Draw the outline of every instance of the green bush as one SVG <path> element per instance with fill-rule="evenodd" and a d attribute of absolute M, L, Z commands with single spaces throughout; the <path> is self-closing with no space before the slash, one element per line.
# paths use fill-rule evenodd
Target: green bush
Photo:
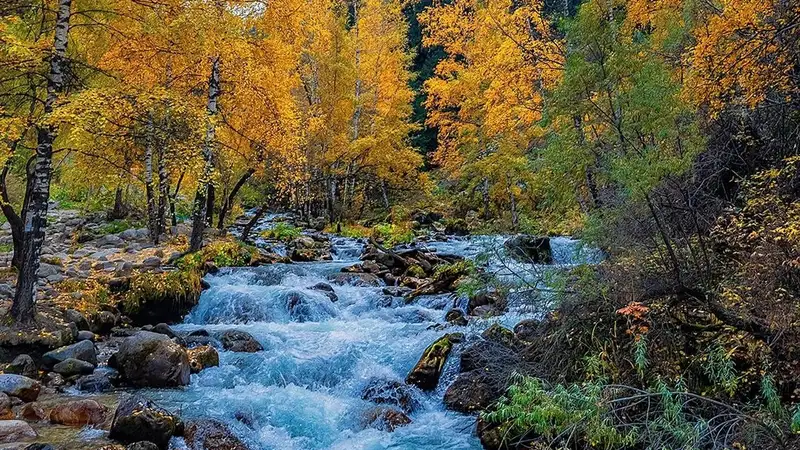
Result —
<path fill-rule="evenodd" d="M 109 222 L 101 227 L 99 231 L 102 235 L 112 234 L 116 234 L 124 231 L 129 229 L 136 228 L 139 224 L 135 222 L 123 219 L 122 219 Z"/>
<path fill-rule="evenodd" d="M 390 246 L 394 246 L 400 244 L 413 242 L 416 236 L 409 226 L 403 226 L 395 224 L 382 223 L 377 225 L 373 228 L 372 234 L 374 238 L 383 240 L 384 244 Z"/>
<path fill-rule="evenodd" d="M 278 222 L 273 229 L 262 231 L 261 236 L 266 239 L 273 239 L 281 241 L 290 241 L 300 236 L 301 234 L 301 229 L 285 222 Z"/>

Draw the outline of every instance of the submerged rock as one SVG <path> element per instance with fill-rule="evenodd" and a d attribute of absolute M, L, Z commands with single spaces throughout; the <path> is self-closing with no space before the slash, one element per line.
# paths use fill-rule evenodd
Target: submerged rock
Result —
<path fill-rule="evenodd" d="M 549 264 L 553 262 L 550 240 L 548 237 L 544 237 L 528 235 L 517 235 L 505 240 L 504 247 L 509 255 L 516 260 L 527 263 L 544 264 Z"/>
<path fill-rule="evenodd" d="M 212 347 L 208 345 L 200 346 L 188 350 L 189 361 L 190 363 L 191 373 L 198 373 L 206 368 L 219 366 L 219 356 L 217 351 Z"/>
<path fill-rule="evenodd" d="M 11 397 L 15 397 L 25 402 L 35 401 L 38 397 L 41 389 L 41 384 L 37 381 L 21 375 L 11 374 L 0 374 L 0 391 Z"/>
<path fill-rule="evenodd" d="M 142 441 L 130 444 L 125 447 L 125 450 L 158 450 L 159 448 L 155 443 L 148 441 Z"/>
<path fill-rule="evenodd" d="M 89 375 L 84 376 L 77 379 L 75 386 L 79 391 L 90 393 L 99 393 L 111 391 L 114 387 L 108 375 L 101 372 L 96 372 Z"/>
<path fill-rule="evenodd" d="M 423 390 L 434 390 L 438 383 L 444 365 L 453 345 L 449 335 L 445 335 L 429 346 L 423 353 L 420 359 L 408 375 L 406 379 L 406 383 L 415 385 Z"/>
<path fill-rule="evenodd" d="M 449 323 L 453 325 L 460 326 L 467 326 L 468 322 L 464 312 L 460 309 L 455 308 L 448 311 L 445 316 L 445 320 Z"/>
<path fill-rule="evenodd" d="M 409 386 L 399 381 L 380 378 L 371 378 L 363 390 L 361 398 L 379 404 L 385 404 L 397 406 L 405 412 L 410 413 L 419 407 L 419 402 L 414 398 L 412 390 Z"/>
<path fill-rule="evenodd" d="M 16 442 L 28 440 L 36 438 L 37 434 L 30 425 L 23 421 L 19 420 L 2 420 L 0 423 L 0 443 Z"/>
<path fill-rule="evenodd" d="M 320 282 L 310 287 L 309 289 L 322 292 L 333 302 L 338 302 L 338 297 L 335 292 L 332 286 L 324 282 Z"/>
<path fill-rule="evenodd" d="M 101 424 L 105 421 L 108 408 L 91 399 L 84 399 L 80 400 L 72 401 L 55 406 L 50 412 L 49 417 L 51 423 L 72 426 L 79 426 L 96 425 Z"/>
<path fill-rule="evenodd" d="M 383 283 L 376 275 L 368 273 L 347 273 L 343 272 L 332 276 L 331 280 L 334 284 L 343 285 L 347 285 L 359 287 L 378 287 L 383 285 Z"/>
<path fill-rule="evenodd" d="M 250 333 L 238 330 L 227 330 L 220 335 L 219 338 L 224 349 L 229 351 L 253 353 L 264 350 L 262 346 Z"/>
<path fill-rule="evenodd" d="M 385 431 L 392 432 L 397 428 L 411 423 L 411 419 L 403 412 L 394 408 L 378 406 L 365 411 L 362 417 L 362 428 L 370 427 Z"/>
<path fill-rule="evenodd" d="M 230 430 L 228 426 L 218 420 L 202 419 L 189 422 L 186 426 L 184 434 L 184 439 L 187 445 L 190 450 L 248 450 L 248 447 Z"/>
<path fill-rule="evenodd" d="M 139 395 L 133 395 L 121 401 L 115 412 L 109 435 L 110 438 L 127 444 L 139 442 L 145 440 L 152 442 L 157 445 L 159 449 L 164 450 L 168 448 L 170 438 L 174 435 L 179 428 L 179 419 L 164 409 L 159 407 L 152 402 Z"/>
<path fill-rule="evenodd" d="M 122 342 L 114 359 L 116 367 L 119 371 L 122 378 L 133 385 L 141 387 L 174 387 L 188 385 L 190 380 L 190 366 L 188 354 L 185 349 L 173 341 L 166 335 L 142 331 L 135 335 L 127 338 Z"/>

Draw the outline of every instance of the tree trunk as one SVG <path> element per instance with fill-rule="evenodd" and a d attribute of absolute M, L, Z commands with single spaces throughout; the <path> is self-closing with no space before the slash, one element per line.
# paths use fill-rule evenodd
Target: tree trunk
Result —
<path fill-rule="evenodd" d="M 251 168 L 241 176 L 232 190 L 225 200 L 220 211 L 217 228 L 222 231 L 225 219 L 229 211 L 238 192 L 244 185 L 251 176 L 255 173 L 255 169 Z"/>
<path fill-rule="evenodd" d="M 195 198 L 192 217 L 192 229 L 190 241 L 189 252 L 196 252 L 202 247 L 206 216 L 207 196 L 213 171 L 213 148 L 216 134 L 215 119 L 218 108 L 218 98 L 220 94 L 220 57 L 213 57 L 210 77 L 208 82 L 207 125 L 203 154 L 205 165 L 204 171 L 199 181 Z"/>
<path fill-rule="evenodd" d="M 110 219 L 115 220 L 122 219 L 126 217 L 127 213 L 127 208 L 124 203 L 123 198 L 123 190 L 121 185 L 117 185 L 115 192 L 115 196 L 114 205 L 110 214 Z"/>
<path fill-rule="evenodd" d="M 11 166 L 12 159 L 10 157 L 6 162 L 3 169 L 0 173 L 0 207 L 10 226 L 12 235 L 13 251 L 12 264 L 19 272 L 21 269 L 22 250 L 23 238 L 23 220 L 15 211 L 8 195 L 6 178 Z"/>
<path fill-rule="evenodd" d="M 145 179 L 148 225 L 148 230 L 150 239 L 153 244 L 158 244 L 159 236 L 159 229 L 158 214 L 156 202 L 153 172 L 154 127 L 152 114 L 148 114 L 146 143 L 145 154 Z"/>
<path fill-rule="evenodd" d="M 513 189 L 513 186 L 510 182 L 508 188 L 510 203 L 510 208 L 512 224 L 512 231 L 516 232 L 518 230 L 519 220 L 516 200 Z"/>
<path fill-rule="evenodd" d="M 387 185 L 385 180 L 381 180 L 381 192 L 384 204 L 384 206 L 387 210 L 390 208 L 390 204 L 388 196 L 388 190 Z"/>
<path fill-rule="evenodd" d="M 34 168 L 31 197 L 25 216 L 22 244 L 21 270 L 19 272 L 15 295 L 10 313 L 17 322 L 31 322 L 35 317 L 37 274 L 40 264 L 40 256 L 45 237 L 45 228 L 47 219 L 53 148 L 53 143 L 57 135 L 57 129 L 51 125 L 38 126 L 37 133 L 36 163 Z M 64 62 L 67 48 L 71 10 L 71 0 L 60 0 L 56 20 L 53 53 L 50 59 L 50 69 L 44 111 L 45 115 L 51 115 L 58 96 L 64 89 Z"/>
<path fill-rule="evenodd" d="M 490 218 L 490 203 L 489 186 L 489 182 L 488 178 L 484 178 L 482 185 L 483 210 L 483 218 L 487 220 Z"/>
<path fill-rule="evenodd" d="M 171 224 L 173 227 L 177 226 L 177 222 L 176 207 L 175 205 L 177 196 L 180 190 L 181 185 L 185 175 L 185 172 L 181 172 L 181 173 L 176 184 L 176 187 L 174 192 L 169 198 L 170 213 L 171 219 Z"/>
<path fill-rule="evenodd" d="M 260 219 L 266 213 L 268 205 L 264 204 L 257 210 L 255 214 L 245 226 L 242 231 L 241 238 L 242 241 L 247 241 L 250 233 L 252 229 Z"/>
<path fill-rule="evenodd" d="M 167 168 L 166 169 L 165 153 L 162 145 L 159 150 L 158 161 L 159 194 L 157 214 L 157 226 L 159 234 L 166 232 L 166 215 L 169 193 L 169 178 Z"/>
<path fill-rule="evenodd" d="M 206 227 L 213 226 L 214 210 L 216 199 L 216 191 L 215 187 L 213 183 L 209 183 L 207 191 L 207 195 L 206 216 L 205 218 L 206 222 Z"/>

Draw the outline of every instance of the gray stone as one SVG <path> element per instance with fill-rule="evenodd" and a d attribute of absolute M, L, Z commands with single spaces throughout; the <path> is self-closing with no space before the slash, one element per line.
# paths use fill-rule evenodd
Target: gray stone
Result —
<path fill-rule="evenodd" d="M 37 381 L 21 375 L 13 374 L 0 374 L 0 391 L 12 397 L 16 397 L 25 402 L 35 401 L 38 397 L 42 385 Z"/>
<path fill-rule="evenodd" d="M 97 354 L 94 344 L 90 341 L 82 341 L 77 343 L 67 346 L 45 353 L 42 360 L 45 367 L 50 368 L 56 364 L 65 360 L 72 358 L 87 362 L 95 366 L 97 365 Z"/>
<path fill-rule="evenodd" d="M 14 289 L 11 285 L 3 283 L 0 283 L 0 298 L 13 298 L 14 294 Z"/>
<path fill-rule="evenodd" d="M 69 358 L 54 365 L 53 371 L 67 377 L 78 375 L 87 375 L 93 373 L 95 366 L 90 363 L 73 358 Z"/>
<path fill-rule="evenodd" d="M 7 373 L 22 375 L 31 378 L 36 378 L 38 375 L 38 371 L 35 362 L 29 355 L 21 354 L 16 357 L 4 370 Z"/>
<path fill-rule="evenodd" d="M 37 275 L 42 278 L 46 278 L 54 275 L 58 275 L 60 272 L 60 268 L 56 265 L 45 263 L 41 263 L 38 271 Z"/>
<path fill-rule="evenodd" d="M 116 367 L 124 379 L 135 386 L 144 387 L 173 387 L 189 385 L 190 376 L 190 363 L 188 355 L 185 349 L 173 341 L 166 335 L 144 331 L 141 331 L 135 335 L 127 338 L 120 344 L 119 351 L 114 357 Z"/>
<path fill-rule="evenodd" d="M 142 265 L 145 267 L 157 267 L 161 266 L 162 262 L 160 258 L 156 256 L 153 256 L 146 258 L 142 261 Z"/>
<path fill-rule="evenodd" d="M 83 331 L 79 331 L 77 337 L 77 341 L 90 341 L 94 342 L 95 338 L 95 334 L 90 331 L 86 330 L 81 330 Z"/>
<path fill-rule="evenodd" d="M 5 443 L 23 441 L 33 439 L 37 437 L 37 434 L 30 425 L 24 421 L 18 420 L 2 420 L 0 423 L 0 443 Z"/>

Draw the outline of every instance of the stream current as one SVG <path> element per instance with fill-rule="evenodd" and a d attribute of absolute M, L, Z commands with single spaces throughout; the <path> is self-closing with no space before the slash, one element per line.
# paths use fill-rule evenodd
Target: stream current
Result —
<path fill-rule="evenodd" d="M 224 421 L 253 448 L 268 450 L 298 450 L 337 449 L 344 450 L 481 449 L 474 431 L 475 417 L 445 410 L 442 401 L 445 390 L 457 375 L 460 350 L 495 321 L 511 328 L 522 319 L 541 315 L 541 311 L 523 302 L 512 302 L 509 311 L 501 317 L 471 320 L 468 326 L 434 330 L 431 326 L 443 322 L 446 311 L 465 302 L 450 295 L 422 296 L 407 306 L 403 298 L 386 295 L 381 287 L 333 285 L 338 301 L 334 302 L 323 292 L 309 288 L 320 282 L 330 283 L 329 277 L 358 262 L 364 244 L 354 239 L 332 238 L 334 261 L 274 265 L 251 268 L 225 268 L 205 278 L 211 286 L 203 292 L 198 305 L 175 330 L 187 332 L 202 328 L 212 333 L 235 328 L 252 334 L 265 349 L 256 353 L 238 353 L 220 350 L 220 364 L 193 376 L 190 386 L 180 390 L 150 390 L 144 393 L 166 408 L 180 412 L 184 418 L 209 417 Z M 409 415 L 412 422 L 391 432 L 363 426 L 363 415 L 376 405 L 360 397 L 365 386 L 374 377 L 403 381 L 427 346 L 447 332 L 463 332 L 468 338 L 452 350 L 437 389 L 432 392 L 413 391 L 420 407 Z M 504 237 L 450 238 L 450 241 L 425 244 L 439 252 L 474 258 L 489 251 L 488 270 L 526 287 L 535 285 L 543 267 L 516 263 L 509 267 L 500 253 Z M 544 271 L 599 259 L 598 253 L 584 250 L 578 242 L 564 237 L 551 240 L 555 262 Z M 289 301 L 295 304 L 290 313 Z"/>

